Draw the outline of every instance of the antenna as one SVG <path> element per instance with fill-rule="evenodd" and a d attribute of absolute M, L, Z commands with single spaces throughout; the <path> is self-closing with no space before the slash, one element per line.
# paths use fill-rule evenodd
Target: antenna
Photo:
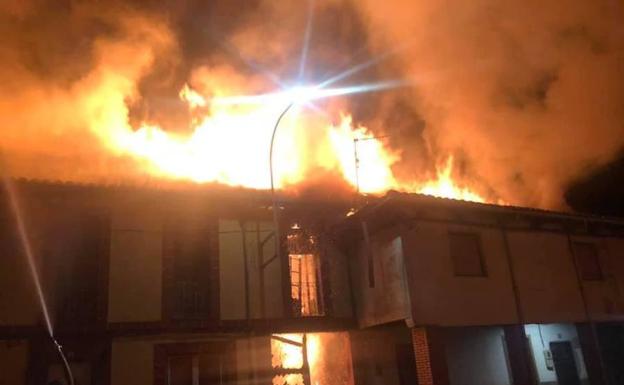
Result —
<path fill-rule="evenodd" d="M 385 135 L 381 136 L 374 136 L 361 138 L 353 137 L 354 149 L 354 160 L 355 172 L 356 192 L 356 196 L 360 196 L 359 166 L 360 164 L 360 159 L 358 153 L 358 143 L 362 141 L 375 140 L 386 138 L 391 136 L 389 135 Z"/>

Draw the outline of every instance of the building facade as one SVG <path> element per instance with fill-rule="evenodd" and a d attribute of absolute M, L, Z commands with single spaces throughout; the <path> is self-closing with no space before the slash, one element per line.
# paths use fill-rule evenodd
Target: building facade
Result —
<path fill-rule="evenodd" d="M 17 181 L 15 189 L 55 335 L 68 355 L 77 384 L 340 384 L 450 384 L 454 385 L 561 384 L 624 384 L 624 297 L 624 223 L 607 219 L 398 194 L 373 199 L 350 213 L 351 202 L 280 199 L 280 240 L 277 244 L 270 196 L 263 192 L 218 188 L 128 188 Z M 64 383 L 63 368 L 45 331 L 42 311 L 15 223 L 15 209 L 5 203 L 0 224 L 0 384 Z"/>
<path fill-rule="evenodd" d="M 469 203 L 405 194 L 389 194 L 385 198 L 366 207 L 350 218 L 344 234 L 349 238 L 357 317 L 360 330 L 351 336 L 356 383 L 361 384 L 569 384 L 623 384 L 624 344 L 622 337 L 624 266 L 624 228 L 622 222 L 593 217 L 568 215 L 537 210 Z M 409 366 L 412 356 L 416 363 L 415 370 Z"/>

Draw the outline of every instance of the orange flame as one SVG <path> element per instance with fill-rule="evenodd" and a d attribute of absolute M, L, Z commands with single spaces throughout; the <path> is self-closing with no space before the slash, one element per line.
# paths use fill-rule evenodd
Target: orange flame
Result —
<path fill-rule="evenodd" d="M 304 334 L 274 334 L 271 340 L 272 368 L 285 369 L 303 369 L 302 373 L 296 373 L 274 376 L 272 383 L 276 385 L 327 385 L 331 384 L 342 385 L 353 384 L 350 368 L 352 364 L 348 334 L 344 332 L 335 332 L 331 333 L 305 333 L 308 368 L 304 368 L 303 353 L 303 347 L 288 343 L 287 341 L 293 341 L 297 343 L 302 343 L 304 339 Z M 303 373 L 308 369 L 311 384 L 304 383 Z"/>
<path fill-rule="evenodd" d="M 478 202 L 485 202 L 485 199 L 481 196 L 467 188 L 458 186 L 453 180 L 452 176 L 453 162 L 453 156 L 449 156 L 443 168 L 437 170 L 437 179 L 429 181 L 418 187 L 417 191 L 422 194 L 445 198 L 455 199 Z"/>
<path fill-rule="evenodd" d="M 192 132 L 184 134 L 165 131 L 158 126 L 146 124 L 135 131 L 126 126 L 118 129 L 99 130 L 100 138 L 116 152 L 134 157 L 150 174 L 162 177 L 203 182 L 216 182 L 228 185 L 264 189 L 270 187 L 269 168 L 269 146 L 272 131 L 277 118 L 285 106 L 283 102 L 242 105 L 212 103 L 197 91 L 185 84 L 179 95 L 188 105 L 189 111 L 202 114 L 193 123 Z M 282 188 L 302 182 L 313 172 L 319 168 L 340 173 L 347 182 L 364 193 L 382 193 L 390 189 L 417 192 L 430 195 L 482 202 L 484 198 L 467 188 L 457 186 L 451 177 L 453 158 L 449 157 L 444 167 L 438 171 L 437 179 L 417 182 L 396 180 L 391 168 L 400 158 L 400 153 L 390 149 L 384 141 L 373 137 L 366 127 L 354 127 L 351 116 L 347 114 L 342 115 L 338 124 L 332 124 L 326 117 L 298 108 L 288 113 L 278 129 L 275 145 L 274 158 L 276 185 Z M 225 95 L 223 91 L 210 89 L 212 95 Z"/>
<path fill-rule="evenodd" d="M 271 339 L 272 367 L 276 368 L 293 369 L 298 369 L 303 367 L 304 360 L 303 359 L 303 351 L 301 347 L 294 344 L 290 344 L 277 339 Z M 292 333 L 290 334 L 277 334 L 276 336 L 286 340 L 292 341 L 298 344 L 303 344 L 303 334 L 297 333 Z"/>

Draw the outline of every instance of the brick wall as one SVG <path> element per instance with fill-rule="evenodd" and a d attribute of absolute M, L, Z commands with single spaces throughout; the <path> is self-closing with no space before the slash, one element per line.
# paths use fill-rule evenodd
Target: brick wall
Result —
<path fill-rule="evenodd" d="M 412 342 L 415 354 L 416 368 L 418 381 L 418 385 L 449 385 L 448 369 L 446 363 L 446 355 L 444 349 L 444 345 L 442 329 L 433 327 L 417 327 L 412 329 Z"/>

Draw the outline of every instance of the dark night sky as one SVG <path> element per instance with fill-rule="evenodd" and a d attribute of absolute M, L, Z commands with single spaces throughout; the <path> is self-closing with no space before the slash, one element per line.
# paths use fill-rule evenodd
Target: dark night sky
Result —
<path fill-rule="evenodd" d="M 566 202 L 575 210 L 581 212 L 610 216 L 624 217 L 624 154 L 622 154 L 616 160 L 592 173 L 588 176 L 576 182 L 571 184 L 566 193 Z"/>

